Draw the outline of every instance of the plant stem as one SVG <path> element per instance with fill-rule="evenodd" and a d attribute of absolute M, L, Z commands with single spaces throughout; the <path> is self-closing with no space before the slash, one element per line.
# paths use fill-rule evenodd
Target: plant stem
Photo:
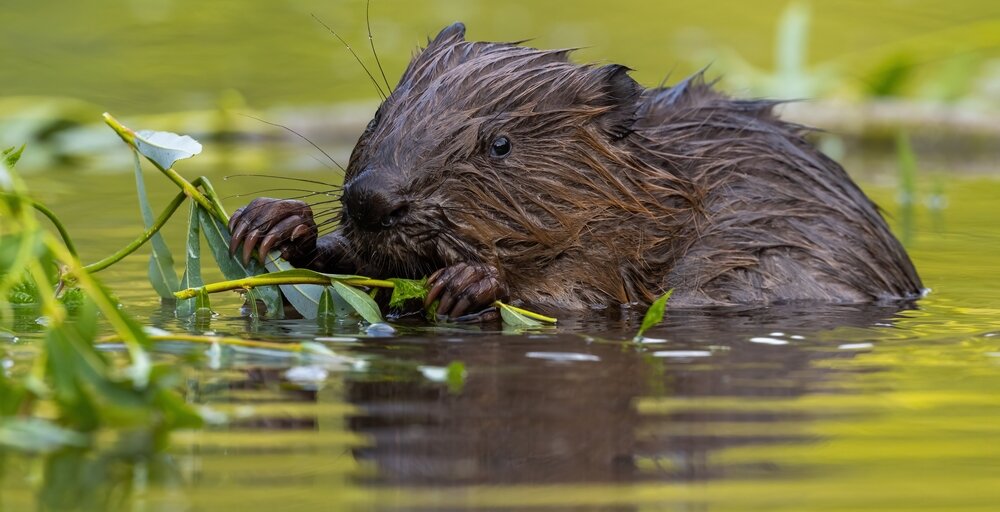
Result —
<path fill-rule="evenodd" d="M 209 336 L 177 333 L 161 335 L 149 335 L 148 338 L 153 341 L 177 341 L 209 344 L 216 343 L 226 345 L 275 350 L 290 352 L 302 352 L 302 345 L 298 343 L 281 343 L 250 340 L 232 337 Z M 112 335 L 100 339 L 99 341 L 103 343 L 122 341 L 119 335 Z"/>
<path fill-rule="evenodd" d="M 177 194 L 155 221 L 152 226 L 135 240 L 115 253 L 99 261 L 83 267 L 85 271 L 92 273 L 102 270 L 122 259 L 135 251 L 156 234 L 165 224 L 177 210 L 187 196 L 184 192 Z"/>
<path fill-rule="evenodd" d="M 28 199 L 34 208 L 48 218 L 60 234 L 64 244 L 71 254 L 75 257 L 77 256 L 77 252 L 68 232 L 63 224 L 51 210 L 41 203 L 34 200 Z"/>
<path fill-rule="evenodd" d="M 182 290 L 173 294 L 180 299 L 187 299 L 197 296 L 200 292 L 215 293 L 232 290 L 245 289 L 262 286 L 275 285 L 309 284 L 329 286 L 335 280 L 324 276 L 307 277 L 303 276 L 287 277 L 274 277 L 270 275 L 259 275 L 240 279 L 211 283 L 201 287 Z M 363 287 L 394 288 L 394 283 L 390 281 L 365 278 L 356 278 L 339 281 L 350 286 Z"/>

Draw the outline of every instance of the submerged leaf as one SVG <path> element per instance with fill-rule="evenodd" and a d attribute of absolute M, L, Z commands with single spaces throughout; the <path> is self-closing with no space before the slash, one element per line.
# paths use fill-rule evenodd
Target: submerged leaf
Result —
<path fill-rule="evenodd" d="M 147 130 L 135 131 L 135 144 L 138 152 L 156 163 L 164 169 L 170 169 L 177 160 L 189 158 L 200 153 L 202 149 L 202 145 L 189 136 L 167 132 Z"/>
<path fill-rule="evenodd" d="M 660 323 L 664 317 L 666 304 L 673 292 L 673 288 L 654 301 L 647 311 L 644 317 L 640 328 L 632 340 L 636 341 L 640 340 L 646 331 L 651 328 Z"/>

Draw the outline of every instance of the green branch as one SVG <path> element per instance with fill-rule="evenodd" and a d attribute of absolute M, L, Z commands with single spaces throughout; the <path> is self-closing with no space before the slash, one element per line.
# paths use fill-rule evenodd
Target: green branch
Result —
<path fill-rule="evenodd" d="M 360 287 L 394 288 L 395 284 L 390 281 L 373 279 L 362 277 L 354 277 L 346 279 L 337 279 L 317 273 L 313 275 L 285 276 L 273 274 L 261 275 L 233 280 L 211 283 L 201 287 L 191 288 L 179 291 L 174 294 L 178 299 L 189 299 L 195 297 L 201 293 L 211 293 L 273 285 L 283 285 L 306 284 L 329 286 L 335 281 L 351 286 Z"/>
<path fill-rule="evenodd" d="M 77 257 L 77 252 L 68 232 L 63 224 L 51 210 L 44 205 L 34 200 L 28 199 L 34 208 L 48 218 L 57 230 L 61 237 L 65 246 L 73 257 Z"/>
<path fill-rule="evenodd" d="M 187 196 L 182 192 L 177 195 L 167 206 L 150 228 L 145 231 L 135 240 L 123 248 L 111 255 L 99 261 L 83 267 L 84 270 L 91 273 L 97 272 L 106 268 L 134 252 L 146 242 L 150 240 L 165 224 L 177 210 Z"/>

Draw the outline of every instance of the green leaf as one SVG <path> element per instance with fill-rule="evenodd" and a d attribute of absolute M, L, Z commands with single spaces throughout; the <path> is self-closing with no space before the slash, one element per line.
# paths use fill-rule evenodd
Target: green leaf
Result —
<path fill-rule="evenodd" d="M 343 299 L 366 321 L 371 324 L 383 322 L 384 321 L 378 306 L 372 298 L 365 292 L 357 288 L 345 284 L 339 281 L 333 281 L 332 286 Z"/>
<path fill-rule="evenodd" d="M 292 306 L 306 319 L 313 319 L 318 317 L 319 304 L 324 287 L 320 285 L 296 284 L 294 285 L 283 285 L 279 286 L 282 293 Z M 280 251 L 273 251 L 265 257 L 265 268 L 273 275 L 303 270 L 315 274 L 320 273 L 301 269 L 297 269 L 280 257 Z"/>
<path fill-rule="evenodd" d="M 49 421 L 36 418 L 13 418 L 0 421 L 0 446 L 30 452 L 49 452 L 68 447 L 87 447 L 90 442 L 90 437 L 81 433 L 61 427 Z"/>
<path fill-rule="evenodd" d="M 395 285 L 393 289 L 389 303 L 389 307 L 402 307 L 406 301 L 411 299 L 423 301 L 426 298 L 429 291 L 427 287 L 427 277 L 420 280 L 398 279 L 387 279 Z"/>
<path fill-rule="evenodd" d="M 447 368 L 447 378 L 446 378 L 449 390 L 453 394 L 457 394 L 461 392 L 465 384 L 467 374 L 465 364 L 460 361 L 452 361 Z"/>
<path fill-rule="evenodd" d="M 513 327 L 535 327 L 544 325 L 557 323 L 557 319 L 539 314 L 531 311 L 506 304 L 500 301 L 495 301 L 494 305 L 500 308 L 501 317 L 505 325 Z"/>
<path fill-rule="evenodd" d="M 189 136 L 183 136 L 168 132 L 145 130 L 135 131 L 135 142 L 137 150 L 143 155 L 156 163 L 164 169 L 170 169 L 177 160 L 189 158 L 200 153 L 202 149 L 202 145 Z"/>
<path fill-rule="evenodd" d="M 39 302 L 39 298 L 37 286 L 34 281 L 26 274 L 24 278 L 13 285 L 8 292 L 7 299 L 11 304 L 34 304 Z"/>
<path fill-rule="evenodd" d="M 186 247 L 185 270 L 180 283 L 180 289 L 194 288 L 204 285 L 201 273 L 200 238 L 200 217 L 202 209 L 192 200 L 189 204 L 188 229 Z M 197 298 L 178 300 L 175 311 L 179 317 L 186 317 L 194 314 L 198 307 Z"/>
<path fill-rule="evenodd" d="M 504 324 L 513 327 L 535 327 L 544 325 L 541 321 L 531 318 L 523 314 L 519 309 L 498 301 L 497 304 L 500 309 L 502 319 Z"/>
<path fill-rule="evenodd" d="M 25 148 L 23 143 L 19 148 L 11 147 L 3 150 L 0 154 L 3 158 L 4 162 L 9 169 L 13 169 L 19 160 Z"/>
<path fill-rule="evenodd" d="M 159 231 L 152 236 L 150 241 L 152 249 L 149 264 L 149 279 L 154 289 L 162 298 L 173 299 L 173 293 L 179 289 L 179 282 L 174 267 L 173 258 Z M 135 161 L 135 178 L 138 198 L 145 228 L 150 229 L 155 220 L 154 214 L 147 195 L 138 152 L 133 152 Z"/>
<path fill-rule="evenodd" d="M 348 317 L 354 312 L 354 308 L 342 298 L 332 286 L 328 286 L 323 288 L 317 311 L 317 320 L 326 321 L 344 319 Z"/>
<path fill-rule="evenodd" d="M 67 310 L 71 315 L 76 314 L 81 308 L 86 298 L 86 296 L 80 288 L 74 287 L 65 290 L 62 294 L 59 299 Z"/>
<path fill-rule="evenodd" d="M 224 276 L 230 280 L 254 276 L 267 272 L 256 260 L 252 260 L 246 265 L 238 258 L 229 254 L 228 247 L 231 236 L 228 229 L 222 222 L 203 210 L 203 214 L 199 216 L 203 234 L 212 254 Z M 283 317 L 284 307 L 279 289 L 274 286 L 257 287 L 258 296 L 264 303 L 267 308 L 267 313 L 270 318 L 279 319 Z"/>
<path fill-rule="evenodd" d="M 661 322 L 665 313 L 666 303 L 673 292 L 673 288 L 654 301 L 647 311 L 640 327 L 632 341 L 639 341 L 647 330 L 653 327 Z"/>

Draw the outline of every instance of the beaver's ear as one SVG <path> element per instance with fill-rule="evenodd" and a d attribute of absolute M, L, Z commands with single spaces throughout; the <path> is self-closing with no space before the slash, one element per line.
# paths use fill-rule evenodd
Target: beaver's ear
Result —
<path fill-rule="evenodd" d="M 606 109 L 597 119 L 603 130 L 614 139 L 620 139 L 631 133 L 638 107 L 638 99 L 644 88 L 628 75 L 630 68 L 620 65 L 607 65 L 594 69 L 596 81 L 600 84 L 596 100 L 597 105 Z"/>
<path fill-rule="evenodd" d="M 457 42 L 464 41 L 466 26 L 461 22 L 456 22 L 441 30 L 439 34 L 434 39 L 429 41 L 428 47 L 449 44 Z"/>

